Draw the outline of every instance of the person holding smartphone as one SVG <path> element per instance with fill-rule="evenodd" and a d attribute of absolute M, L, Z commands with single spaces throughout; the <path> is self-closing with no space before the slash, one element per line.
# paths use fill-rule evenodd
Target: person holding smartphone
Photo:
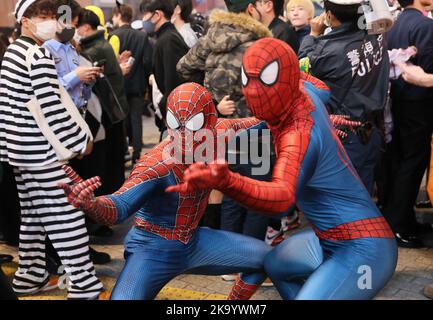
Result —
<path fill-rule="evenodd" d="M 51 54 L 55 62 L 59 81 L 68 92 L 76 106 L 84 117 L 86 117 L 87 105 L 92 93 L 92 88 L 100 74 L 102 70 L 101 66 L 93 66 L 85 65 L 77 51 L 75 42 L 73 39 L 75 32 L 79 14 L 82 8 L 75 0 L 64 0 L 64 3 L 70 6 L 72 15 L 70 24 L 63 23 L 63 21 L 59 20 L 61 28 L 56 34 L 56 38 L 46 41 L 43 45 Z M 105 253 L 97 251 L 90 247 L 90 258 L 96 264 L 103 264 L 107 263 L 111 260 L 109 255 Z M 81 161 L 83 159 L 71 160 L 72 165 L 78 170 L 77 166 L 85 166 L 89 163 Z M 54 256 L 54 261 L 57 260 L 51 249 L 50 253 Z"/>
<path fill-rule="evenodd" d="M 125 114 L 127 114 L 129 107 L 125 91 L 124 77 L 118 60 L 110 44 L 105 38 L 105 30 L 98 30 L 100 23 L 99 17 L 90 10 L 84 9 L 80 12 L 77 24 L 77 34 L 80 39 L 81 54 L 93 63 L 98 62 L 98 66 L 103 66 L 104 81 L 99 81 L 95 86 L 94 91 L 101 103 L 103 112 L 102 119 L 102 124 L 105 130 L 105 140 L 100 142 L 100 149 L 94 163 L 97 167 L 97 174 L 103 177 L 104 183 L 103 193 L 111 193 L 119 189 L 125 180 L 125 169 L 124 156 L 127 149 L 125 129 Z M 122 110 L 117 114 L 112 114 L 113 104 L 116 100 L 116 106 Z M 83 174 L 79 172 L 84 177 L 93 176 L 96 172 Z M 107 96 L 114 98 L 107 102 Z"/>

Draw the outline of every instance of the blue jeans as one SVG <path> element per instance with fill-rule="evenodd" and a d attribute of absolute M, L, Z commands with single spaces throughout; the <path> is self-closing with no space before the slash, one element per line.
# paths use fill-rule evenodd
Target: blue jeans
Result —
<path fill-rule="evenodd" d="M 228 197 L 224 196 L 221 207 L 221 229 L 227 231 L 239 233 L 253 237 L 257 239 L 264 240 L 266 235 L 267 226 L 274 221 L 276 221 L 280 224 L 280 218 L 271 218 L 263 213 L 252 211 L 240 205 Z M 230 166 L 231 170 L 245 176 L 250 177 L 256 180 L 265 181 L 271 181 L 272 177 L 272 168 L 276 158 L 273 155 L 270 159 L 270 166 L 271 170 L 266 175 L 254 176 L 252 173 L 253 164 L 238 164 Z"/>
<path fill-rule="evenodd" d="M 268 254 L 265 261 L 265 269 L 283 299 L 310 300 L 340 300 L 345 299 L 350 300 L 371 299 L 375 297 L 393 275 L 397 261 L 397 247 L 395 239 L 379 238 L 365 238 L 347 241 L 320 241 L 311 229 L 310 229 L 294 235 L 284 241 Z"/>
<path fill-rule="evenodd" d="M 272 249 L 262 241 L 234 233 L 206 228 L 198 228 L 188 244 L 173 240 L 168 240 L 133 227 L 126 238 L 125 251 L 126 263 L 119 277 L 111 296 L 111 300 L 145 300 L 154 299 L 160 290 L 171 280 L 181 274 L 217 275 L 244 272 L 241 279 L 248 284 L 261 284 L 266 277 L 264 270 L 264 258 Z"/>

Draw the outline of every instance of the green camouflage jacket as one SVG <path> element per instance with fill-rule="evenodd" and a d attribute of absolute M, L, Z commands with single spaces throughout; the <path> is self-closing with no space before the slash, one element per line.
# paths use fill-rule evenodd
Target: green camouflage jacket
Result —
<path fill-rule="evenodd" d="M 212 94 L 215 101 L 221 101 L 224 96 L 228 95 L 237 103 L 237 112 L 232 116 L 236 118 L 249 116 L 249 112 L 245 102 L 241 89 L 241 68 L 243 55 L 248 47 L 255 41 L 264 37 L 272 37 L 271 31 L 264 25 L 245 14 L 238 14 L 227 12 L 220 10 L 214 10 L 209 18 L 210 26 L 206 35 L 199 39 L 197 45 L 190 50 L 179 62 L 177 66 L 178 71 L 182 77 L 188 80 L 199 71 L 204 71 L 205 75 L 204 85 Z"/>

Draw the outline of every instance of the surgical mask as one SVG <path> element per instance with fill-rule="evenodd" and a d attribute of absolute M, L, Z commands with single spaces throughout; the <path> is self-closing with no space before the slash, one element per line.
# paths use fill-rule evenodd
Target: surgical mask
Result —
<path fill-rule="evenodd" d="M 73 37 L 74 41 L 79 44 L 81 41 L 83 37 L 82 36 L 78 34 L 78 30 L 75 30 L 75 33 Z"/>
<path fill-rule="evenodd" d="M 30 20 L 36 27 L 36 31 L 34 34 L 38 39 L 44 42 L 49 40 L 55 38 L 57 30 L 58 24 L 56 20 L 50 20 L 36 23 L 31 20 Z"/>
<path fill-rule="evenodd" d="M 61 43 L 67 43 L 72 40 L 75 36 L 76 32 L 76 29 L 74 28 L 65 28 L 61 31 L 56 33 L 58 38 Z"/>
<path fill-rule="evenodd" d="M 152 19 L 154 14 L 152 14 L 152 16 L 147 20 L 143 21 L 143 30 L 149 35 L 150 35 L 154 34 L 155 30 L 155 24 L 151 22 L 151 18 Z"/>

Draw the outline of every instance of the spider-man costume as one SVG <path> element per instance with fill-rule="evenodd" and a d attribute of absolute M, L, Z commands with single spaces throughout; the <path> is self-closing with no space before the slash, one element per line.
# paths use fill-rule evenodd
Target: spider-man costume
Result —
<path fill-rule="evenodd" d="M 184 174 L 184 183 L 170 188 L 166 191 L 192 191 L 198 188 L 213 188 L 221 191 L 231 198 L 245 206 L 257 211 L 277 214 L 296 204 L 305 214 L 314 228 L 295 235 L 285 240 L 266 257 L 265 268 L 283 298 L 288 299 L 372 299 L 392 276 L 396 266 L 397 248 L 393 233 L 373 202 L 354 169 L 331 124 L 330 120 L 320 96 L 327 96 L 326 87 L 318 80 L 300 73 L 297 58 L 288 45 L 276 39 L 265 38 L 256 42 L 247 50 L 243 60 L 242 77 L 243 91 L 250 109 L 257 118 L 268 123 L 274 140 L 277 157 L 271 182 L 258 181 L 231 172 L 226 163 L 194 164 Z M 308 81 L 299 83 L 300 76 Z"/>
<path fill-rule="evenodd" d="M 164 192 L 167 187 L 182 182 L 183 172 L 190 166 L 183 163 L 187 154 L 209 142 L 205 138 L 194 142 L 188 140 L 188 135 L 205 129 L 215 138 L 217 134 L 224 134 L 230 129 L 237 131 L 261 126 L 256 118 L 236 119 L 217 119 L 217 113 L 210 94 L 198 84 L 188 83 L 177 87 L 168 98 L 167 124 L 171 141 L 164 141 L 140 159 L 130 176 L 120 190 L 112 195 L 95 198 L 93 191 L 102 185 L 98 176 L 83 182 L 70 167 L 64 167 L 75 185 L 61 184 L 71 203 L 80 208 L 94 220 L 105 225 L 119 224 L 135 213 L 135 222 L 125 241 L 125 253 L 126 263 L 112 293 L 111 299 L 153 299 L 165 284 L 176 276 L 186 273 L 217 275 L 244 272 L 229 295 L 229 299 L 248 299 L 265 279 L 264 268 L 264 258 L 271 249 L 262 241 L 249 237 L 229 232 L 198 227 L 199 222 L 205 210 L 211 190 L 206 188 L 198 191 L 177 194 Z M 176 158 L 175 150 L 182 151 L 176 156 L 183 159 Z"/>

